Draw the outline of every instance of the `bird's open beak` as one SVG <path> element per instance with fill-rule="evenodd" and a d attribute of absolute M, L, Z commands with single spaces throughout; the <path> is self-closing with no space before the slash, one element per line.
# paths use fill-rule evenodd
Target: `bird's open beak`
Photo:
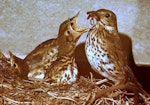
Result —
<path fill-rule="evenodd" d="M 69 22 L 69 27 L 72 31 L 73 35 L 72 33 L 73 37 L 73 40 L 76 41 L 78 40 L 81 35 L 89 30 L 89 28 L 81 27 L 77 24 L 77 20 L 79 16 L 79 12 L 80 13 L 79 11 L 76 15 L 69 19 L 68 18 Z"/>
<path fill-rule="evenodd" d="M 80 12 L 80 10 L 76 15 L 71 18 L 70 21 L 72 23 L 70 23 L 73 30 L 82 34 L 88 31 L 89 29 L 84 27 L 80 27 L 77 23 L 77 20 L 79 16 Z"/>

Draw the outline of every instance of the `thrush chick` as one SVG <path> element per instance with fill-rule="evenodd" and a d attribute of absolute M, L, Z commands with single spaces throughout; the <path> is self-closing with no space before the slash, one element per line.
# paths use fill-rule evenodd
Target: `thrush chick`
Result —
<path fill-rule="evenodd" d="M 13 54 L 11 54 L 13 53 L 9 51 L 10 59 L 11 70 L 14 71 L 11 73 L 14 73 L 19 77 L 22 79 L 28 79 L 27 74 L 28 76 L 29 69 L 27 64 L 25 63 L 27 62 L 22 61 L 24 60 L 18 57 Z"/>
<path fill-rule="evenodd" d="M 29 69 L 30 71 L 28 75 L 29 78 L 31 79 L 38 78 L 37 76 L 41 75 L 41 73 L 44 77 L 46 71 L 48 68 L 52 63 L 52 62 L 56 60 L 58 55 L 58 39 L 63 40 L 62 37 L 58 37 L 56 38 L 50 39 L 44 42 L 39 45 L 30 53 L 25 57 L 24 61 L 29 65 Z M 76 20 L 79 14 L 80 13 L 76 14 L 74 17 L 73 16 L 70 20 L 73 29 L 78 30 L 80 31 L 80 27 L 76 25 Z M 59 30 L 59 33 L 58 34 L 62 33 L 62 29 L 64 32 L 64 29 L 68 23 L 67 21 L 63 21 L 65 22 L 61 23 Z M 68 40 L 72 40 L 70 36 L 69 35 Z M 63 51 L 67 51 L 67 47 L 66 49 Z M 63 44 L 65 43 L 61 43 Z M 64 45 L 60 45 L 62 46 Z"/>
<path fill-rule="evenodd" d="M 85 32 L 86 32 L 87 29 L 83 28 L 81 28 L 77 25 L 76 21 L 78 17 L 79 13 L 77 15 L 71 18 L 70 18 L 64 22 L 64 23 L 60 25 L 59 32 L 57 40 L 58 47 L 58 51 L 57 60 L 52 63 L 49 68 L 47 72 L 46 73 L 45 79 L 46 81 L 50 80 L 52 82 L 50 83 L 65 84 L 70 84 L 76 81 L 77 80 L 78 70 L 75 60 L 74 56 L 75 46 L 76 48 L 76 43 L 81 35 Z"/>
<path fill-rule="evenodd" d="M 126 89 L 134 92 L 135 94 L 135 104 L 139 103 L 138 102 L 138 93 L 140 92 L 144 94 L 144 95 L 148 95 L 142 88 L 140 84 L 137 81 L 135 77 L 132 72 L 131 68 L 128 65 L 127 61 L 127 57 L 124 51 L 123 50 L 122 44 L 118 33 L 117 25 L 117 21 L 116 16 L 112 11 L 104 9 L 98 9 L 100 10 L 87 12 L 88 16 L 88 19 L 91 19 L 92 22 L 94 18 L 95 20 L 96 18 L 96 23 L 94 23 L 88 34 L 86 39 L 86 43 L 85 47 L 86 55 L 90 64 L 94 71 L 98 72 L 98 73 L 114 83 L 114 86 L 111 87 L 103 91 L 100 91 L 96 92 L 96 94 L 95 99 L 102 96 L 103 95 L 108 92 L 118 89 Z"/>
<path fill-rule="evenodd" d="M 57 59 L 58 47 L 57 42 L 57 38 L 52 38 L 54 39 L 50 39 L 46 41 L 45 41 L 40 44 L 30 53 L 24 58 L 24 62 L 26 62 L 28 64 L 29 68 L 30 71 L 28 75 L 29 79 L 35 79 L 39 78 L 40 79 L 44 78 L 45 73 L 48 68 L 51 64 L 51 63 Z"/>

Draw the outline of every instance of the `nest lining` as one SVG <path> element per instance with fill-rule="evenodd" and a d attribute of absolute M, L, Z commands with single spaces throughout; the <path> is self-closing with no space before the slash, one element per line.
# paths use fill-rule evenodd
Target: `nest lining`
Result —
<path fill-rule="evenodd" d="M 93 94 L 98 90 L 104 91 L 102 90 L 108 88 L 113 85 L 107 80 L 105 79 L 95 79 L 91 74 L 90 78 L 88 78 L 81 76 L 79 78 L 76 82 L 70 85 L 61 85 L 46 83 L 41 83 L 38 81 L 24 80 L 20 79 L 17 75 L 12 73 L 9 62 L 8 62 L 4 60 L 0 60 L 0 79 L 1 77 L 0 84 L 0 104 L 3 105 L 54 105 L 87 105 Z M 94 102 L 94 105 L 133 105 L 134 103 L 134 94 L 125 90 L 115 90 L 98 99 Z M 144 100 L 139 104 L 144 105 L 142 104 L 150 105 L 150 98 L 146 98 L 144 95 L 140 94 L 140 95 Z"/>

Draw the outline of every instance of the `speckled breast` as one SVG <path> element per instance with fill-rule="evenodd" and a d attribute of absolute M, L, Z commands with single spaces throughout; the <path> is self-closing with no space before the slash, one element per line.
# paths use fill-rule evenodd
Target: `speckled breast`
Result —
<path fill-rule="evenodd" d="M 50 78 L 51 83 L 64 84 L 70 84 L 76 81 L 77 79 L 78 74 L 78 70 L 77 65 L 74 58 L 68 58 L 66 59 L 62 59 L 54 62 L 50 67 L 49 72 L 47 72 L 46 77 L 47 75 L 49 79 Z"/>
<path fill-rule="evenodd" d="M 103 76 L 113 81 L 115 81 L 115 78 L 112 76 L 115 76 L 114 68 L 114 64 L 110 62 L 109 57 L 107 52 L 107 48 L 105 48 L 103 41 L 100 37 L 101 34 L 97 31 L 98 29 L 95 30 L 91 29 L 88 34 L 87 37 L 85 44 L 85 50 L 87 58 L 92 68 L 97 72 Z"/>

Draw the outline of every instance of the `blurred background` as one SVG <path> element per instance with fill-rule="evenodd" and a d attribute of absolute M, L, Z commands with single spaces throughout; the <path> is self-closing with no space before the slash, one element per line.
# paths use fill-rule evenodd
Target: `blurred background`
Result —
<path fill-rule="evenodd" d="M 57 37 L 58 30 L 61 23 L 69 17 L 74 16 L 80 10 L 80 15 L 78 23 L 82 26 L 90 27 L 89 22 L 86 18 L 87 18 L 86 12 L 92 10 L 96 10 L 102 8 L 109 9 L 115 12 L 117 16 L 118 20 L 118 29 L 120 33 L 127 53 L 129 57 L 129 62 L 131 65 L 135 74 L 146 90 L 150 92 L 149 80 L 150 80 L 150 49 L 150 18 L 149 19 L 150 13 L 149 11 L 150 7 L 150 1 L 146 0 L 127 0 L 123 1 L 117 0 L 81 0 L 83 1 L 78 0 L 74 1 L 75 0 L 70 0 L 66 1 L 62 0 L 0 0 L 0 49 L 7 54 L 8 50 L 11 51 L 18 56 L 23 58 L 25 56 L 31 51 L 39 44 L 44 41 L 48 39 Z M 91 69 L 90 68 L 86 60 L 80 55 L 84 54 L 84 43 L 86 34 L 80 38 L 79 45 L 77 50 L 83 50 L 83 53 L 77 55 L 78 61 L 79 66 L 81 62 L 85 62 L 85 66 L 79 67 L 83 70 Z"/>

